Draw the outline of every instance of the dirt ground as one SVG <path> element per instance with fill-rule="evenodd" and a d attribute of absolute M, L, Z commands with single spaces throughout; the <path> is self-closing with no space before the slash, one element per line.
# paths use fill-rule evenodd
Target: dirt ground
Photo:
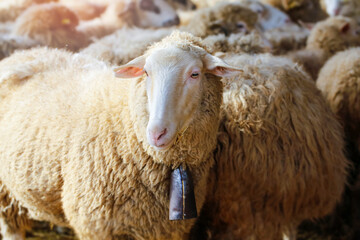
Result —
<path fill-rule="evenodd" d="M 334 224 L 330 218 L 324 218 L 326 219 L 319 220 L 315 222 L 304 222 L 300 227 L 298 235 L 297 240 L 360 240 L 354 236 L 355 230 L 350 227 L 345 221 L 340 221 L 340 225 L 334 228 L 330 227 L 330 225 Z M 65 228 L 61 228 L 54 226 L 52 228 L 46 223 L 40 222 L 36 222 L 32 232 L 28 232 L 26 239 L 29 240 L 78 240 L 74 235 L 73 231 L 69 229 Z"/>

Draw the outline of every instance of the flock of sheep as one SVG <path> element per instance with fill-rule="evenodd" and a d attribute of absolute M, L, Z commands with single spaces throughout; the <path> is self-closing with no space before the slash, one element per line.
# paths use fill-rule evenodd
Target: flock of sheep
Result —
<path fill-rule="evenodd" d="M 343 204 L 344 199 L 351 199 L 354 229 L 360 229 L 356 220 L 360 210 L 356 203 L 360 188 L 360 5 L 358 0 L 237 0 L 229 2 L 216 0 L 114 0 L 0 0 L 0 224 L 2 239 L 9 240 L 25 239 L 25 232 L 31 228 L 32 220 L 47 221 L 57 225 L 73 228 L 79 239 L 164 239 L 295 240 L 298 227 L 304 220 L 312 220 L 331 214 L 336 218 L 335 207 Z M 191 174 L 198 218 L 169 221 L 171 173 L 180 166 Z M 180 190 L 186 208 L 183 184 Z M 360 239 L 359 232 L 354 232 L 353 239 Z"/>

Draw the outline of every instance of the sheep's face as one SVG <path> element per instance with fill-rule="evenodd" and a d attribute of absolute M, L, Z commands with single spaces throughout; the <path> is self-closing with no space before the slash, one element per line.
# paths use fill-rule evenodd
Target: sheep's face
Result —
<path fill-rule="evenodd" d="M 264 30 L 265 31 L 276 28 L 283 27 L 290 24 L 294 24 L 290 19 L 287 14 L 286 14 L 280 10 L 267 4 L 263 4 L 255 1 L 251 1 L 248 6 L 249 8 L 258 14 L 258 21 L 263 31 Z"/>
<path fill-rule="evenodd" d="M 139 3 L 138 21 L 139 23 L 138 25 L 142 27 L 166 27 L 174 25 L 178 25 L 180 22 L 179 18 L 174 7 L 164 0 L 140 0 Z"/>
<path fill-rule="evenodd" d="M 147 140 L 150 145 L 157 150 L 165 150 L 171 147 L 174 143 L 186 130 L 200 110 L 202 100 L 206 91 L 206 87 L 205 81 L 208 81 L 205 73 L 210 73 L 219 76 L 230 76 L 236 73 L 240 70 L 230 66 L 218 58 L 206 53 L 205 51 L 201 54 L 191 51 L 181 49 L 175 46 L 167 46 L 169 47 L 152 50 L 148 55 L 142 56 L 137 58 L 125 65 L 116 69 L 116 76 L 125 78 L 139 76 L 145 74 L 144 78 L 146 82 L 146 91 L 148 100 L 147 107 L 149 116 L 146 131 Z"/>
<path fill-rule="evenodd" d="M 257 14 L 251 10 L 241 5 L 237 4 L 231 4 L 220 4 L 211 9 L 210 15 L 210 19 L 207 24 L 208 24 L 207 29 L 207 35 L 212 35 L 223 34 L 227 36 L 233 33 L 242 33 L 246 34 L 253 30 L 256 26 L 256 22 L 258 21 Z"/>
<path fill-rule="evenodd" d="M 308 38 L 307 43 L 307 48 L 311 49 L 312 48 L 322 49 L 330 53 L 334 54 L 334 53 L 345 49 L 351 46 L 358 46 L 360 43 L 360 37 L 359 35 L 360 31 L 359 25 L 353 19 L 341 16 L 331 17 L 324 21 L 317 23 L 311 32 Z"/>

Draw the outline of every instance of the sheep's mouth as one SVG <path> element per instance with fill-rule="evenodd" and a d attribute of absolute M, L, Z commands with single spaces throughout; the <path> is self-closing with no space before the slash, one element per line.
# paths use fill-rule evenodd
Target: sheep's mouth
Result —
<path fill-rule="evenodd" d="M 178 137 L 173 137 L 171 140 L 166 143 L 159 146 L 153 146 L 156 150 L 160 151 L 164 151 L 169 149 L 174 143 L 177 138 Z"/>

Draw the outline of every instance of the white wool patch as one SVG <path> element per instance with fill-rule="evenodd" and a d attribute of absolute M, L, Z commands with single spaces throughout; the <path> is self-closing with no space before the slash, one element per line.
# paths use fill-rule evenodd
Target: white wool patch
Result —
<path fill-rule="evenodd" d="M 28 63 L 22 64 L 13 65 L 12 68 L 5 70 L 1 76 L 0 77 L 0 84 L 6 80 L 7 79 L 12 78 L 16 78 L 17 80 L 21 80 L 31 76 L 35 74 L 36 72 L 36 67 L 39 63 L 39 61 L 37 60 L 35 60 Z"/>

